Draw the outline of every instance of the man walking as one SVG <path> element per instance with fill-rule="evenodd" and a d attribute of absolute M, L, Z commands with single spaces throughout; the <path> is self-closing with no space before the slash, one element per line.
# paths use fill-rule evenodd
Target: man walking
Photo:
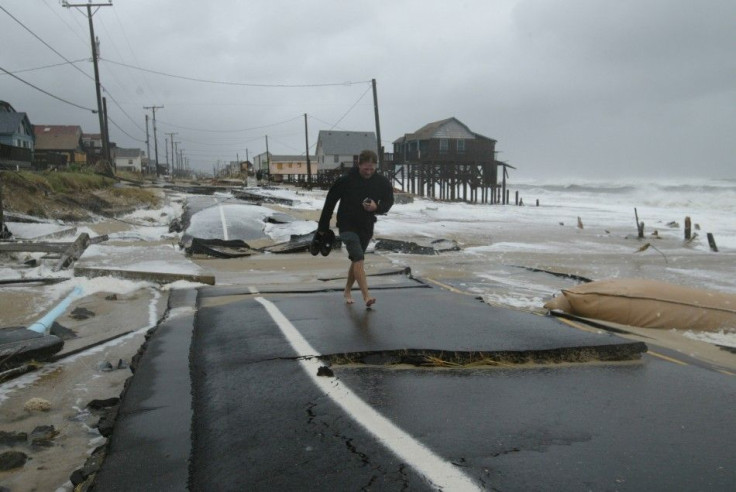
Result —
<path fill-rule="evenodd" d="M 369 292 L 364 267 L 364 254 L 372 236 L 377 214 L 386 214 L 394 204 L 393 189 L 389 180 L 385 177 L 376 173 L 377 157 L 376 152 L 365 150 L 360 153 L 357 167 L 352 169 L 345 175 L 337 179 L 328 192 L 319 221 L 318 234 L 323 235 L 328 231 L 331 218 L 336 204 L 340 202 L 337 212 L 337 226 L 340 232 L 339 236 L 348 252 L 351 263 L 347 275 L 347 281 L 344 293 L 346 303 L 352 304 L 352 286 L 357 282 L 367 308 L 371 307 L 376 301 Z"/>

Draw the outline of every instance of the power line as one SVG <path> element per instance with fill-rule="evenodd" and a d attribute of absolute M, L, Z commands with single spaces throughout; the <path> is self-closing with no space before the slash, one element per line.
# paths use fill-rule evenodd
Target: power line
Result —
<path fill-rule="evenodd" d="M 308 84 L 266 84 L 248 83 L 225 81 L 210 80 L 171 74 L 155 70 L 148 69 L 106 59 L 99 58 L 102 60 L 109 63 L 163 76 L 185 80 L 196 82 L 226 85 L 252 87 L 292 88 L 320 87 L 339 86 L 349 86 L 369 83 L 372 81 L 365 81 L 353 82 L 349 81 L 338 83 Z"/>
<path fill-rule="evenodd" d="M 87 59 L 83 59 L 75 61 L 70 61 L 63 55 L 45 41 L 39 36 L 34 33 L 34 32 L 15 17 L 9 12 L 0 4 L 0 9 L 4 11 L 8 15 L 19 24 L 32 35 L 50 49 L 56 54 L 60 57 L 65 60 L 66 64 L 70 64 L 88 78 L 94 81 L 93 77 L 89 75 L 74 64 L 81 61 L 85 61 Z M 124 110 L 118 102 L 106 88 L 105 91 L 114 103 L 121 111 L 139 130 L 143 131 L 139 124 Z M 58 99 L 63 100 L 59 98 L 48 93 L 47 94 Z M 121 131 L 130 137 L 126 132 L 121 129 Z M 58 64 L 56 65 L 50 65 L 53 66 L 58 66 L 64 64 Z M 23 70 L 25 71 L 36 70 L 36 69 Z M 119 129 L 121 128 L 116 124 L 115 126 Z M 22 80 L 20 80 L 23 82 L 28 83 Z M 75 103 L 69 103 L 73 105 Z M 87 107 L 82 109 L 88 109 Z M 133 137 L 135 140 L 139 140 Z M 46 67 L 40 67 L 43 68 L 48 68 Z M 37 87 L 33 86 L 39 90 Z M 117 50 L 117 47 L 114 48 Z M 23 71 L 19 71 L 18 73 Z"/>
<path fill-rule="evenodd" d="M 145 140 L 141 140 L 134 137 L 129 134 L 118 125 L 112 118 L 108 117 L 108 120 L 119 130 L 127 136 L 132 139 L 139 142 L 144 143 L 145 143 Z"/>
<path fill-rule="evenodd" d="M 9 16 L 26 30 L 33 36 L 73 67 L 84 75 L 92 80 L 94 80 L 91 76 L 78 67 L 72 62 L 36 34 L 8 11 L 0 4 L 0 10 L 2 10 Z"/>
<path fill-rule="evenodd" d="M 333 124 L 320 119 L 310 114 L 309 113 L 308 117 L 326 125 L 332 125 L 331 129 L 337 128 L 341 130 L 345 130 L 344 129 L 338 126 L 336 125 L 338 124 Z"/>
<path fill-rule="evenodd" d="M 362 99 L 372 88 L 372 86 L 369 86 L 368 88 L 358 99 L 348 110 L 341 118 L 337 120 L 330 129 L 334 129 L 339 123 L 341 121 L 353 110 Z"/>
<path fill-rule="evenodd" d="M 164 124 L 171 127 L 195 131 L 213 133 L 240 133 L 260 129 L 272 127 L 277 126 L 294 121 L 302 117 L 301 115 L 290 119 L 275 123 L 266 125 L 248 128 L 244 129 L 232 130 L 222 130 L 202 129 L 183 126 L 177 125 L 159 119 L 159 121 Z"/>
<path fill-rule="evenodd" d="M 70 32 L 74 33 L 76 37 L 80 40 L 85 47 L 87 46 L 86 40 L 78 33 L 78 31 L 73 28 L 60 16 L 58 12 L 47 3 L 47 0 L 43 0 L 44 5 L 67 27 Z M 77 23 L 78 27 L 80 25 Z M 75 21 L 76 23 L 76 18 Z"/>
<path fill-rule="evenodd" d="M 90 111 L 93 113 L 97 113 L 97 110 L 79 105 L 57 96 L 26 81 L 17 76 L 1 67 L 0 66 L 0 70 L 23 83 L 53 98 L 70 105 L 82 109 Z"/>
<path fill-rule="evenodd" d="M 25 69 L 17 70 L 11 72 L 15 74 L 34 71 L 61 66 L 78 63 L 85 61 L 88 61 L 88 58 L 84 58 L 82 59 L 74 60 L 72 61 L 54 64 L 37 67 Z"/>
<path fill-rule="evenodd" d="M 103 86 L 102 87 L 105 92 L 111 99 L 114 103 L 127 118 L 137 127 L 140 131 L 145 132 L 143 128 L 126 112 L 118 102 L 107 89 Z"/>
<path fill-rule="evenodd" d="M 117 9 L 113 7 L 113 12 L 120 27 L 122 34 L 125 39 L 129 49 L 136 64 L 141 65 L 133 49 L 123 24 L 121 20 L 117 13 Z M 155 98 L 159 99 L 156 91 L 153 87 L 149 82 L 147 78 L 144 73 L 143 79 L 148 88 Z"/>

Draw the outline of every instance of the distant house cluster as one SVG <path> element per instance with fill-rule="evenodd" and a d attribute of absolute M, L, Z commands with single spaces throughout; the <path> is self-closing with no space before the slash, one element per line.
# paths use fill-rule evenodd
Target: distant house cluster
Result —
<path fill-rule="evenodd" d="M 323 130 L 319 131 L 314 155 L 294 155 L 274 154 L 267 151 L 248 159 L 215 166 L 214 175 L 221 177 L 232 177 L 253 174 L 259 179 L 275 182 L 304 183 L 328 185 L 338 176 L 355 165 L 360 153 L 367 149 L 375 150 L 379 156 L 380 170 L 409 191 L 432 196 L 439 190 L 439 195 L 449 199 L 476 194 L 481 188 L 481 201 L 492 201 L 497 199 L 495 187 L 498 181 L 498 168 L 503 167 L 505 181 L 507 164 L 496 160 L 496 140 L 475 132 L 454 116 L 427 124 L 394 140 L 392 152 L 383 152 L 373 131 L 351 131 Z M 93 164 L 103 158 L 103 142 L 100 134 L 83 133 L 81 126 L 32 124 L 26 112 L 17 112 L 8 102 L 0 101 L 0 167 L 13 167 L 57 168 Z M 143 151 L 136 148 L 120 148 L 110 143 L 111 164 L 118 170 L 125 170 L 137 173 L 156 172 Z M 486 197 L 489 187 L 494 194 Z"/>
<path fill-rule="evenodd" d="M 102 159 L 102 139 L 100 135 L 83 133 L 81 126 L 73 125 L 32 124 L 26 112 L 17 112 L 8 102 L 0 101 L 0 168 L 29 168 L 44 169 L 91 165 Z M 142 150 L 121 148 L 111 142 L 111 157 L 117 169 L 139 173 L 148 171 L 149 162 Z"/>
<path fill-rule="evenodd" d="M 381 153 L 381 171 L 396 177 L 398 173 L 421 176 L 421 172 L 446 175 L 451 171 L 472 185 L 495 186 L 497 179 L 496 140 L 474 132 L 457 118 L 452 117 L 427 124 L 412 133 L 407 133 L 394 141 L 392 153 Z M 371 131 L 347 131 L 321 130 L 318 136 L 315 155 L 309 157 L 309 167 L 305 155 L 274 155 L 267 151 L 254 157 L 253 166 L 257 174 L 275 182 L 283 181 L 301 183 L 310 177 L 312 181 L 321 184 L 329 183 L 356 163 L 360 152 L 366 149 L 377 150 L 376 134 Z M 426 186 L 431 185 L 431 179 L 427 179 Z M 439 174 L 436 169 L 444 170 Z"/>

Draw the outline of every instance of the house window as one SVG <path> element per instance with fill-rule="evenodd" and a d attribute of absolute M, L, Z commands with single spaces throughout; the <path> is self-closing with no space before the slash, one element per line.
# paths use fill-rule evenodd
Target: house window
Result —
<path fill-rule="evenodd" d="M 277 168 L 278 170 L 282 170 L 283 168 L 283 163 L 277 163 Z"/>
<path fill-rule="evenodd" d="M 339 155 L 334 155 L 334 163 L 339 163 Z"/>
<path fill-rule="evenodd" d="M 132 166 L 133 165 L 133 161 L 134 160 L 130 159 L 128 160 L 128 164 Z"/>
<path fill-rule="evenodd" d="M 466 150 L 466 141 L 463 139 L 458 139 L 457 142 L 457 152 L 460 153 L 464 153 Z"/>
<path fill-rule="evenodd" d="M 442 153 L 447 153 L 449 148 L 449 144 L 448 139 L 440 139 L 439 142 L 439 152 Z"/>

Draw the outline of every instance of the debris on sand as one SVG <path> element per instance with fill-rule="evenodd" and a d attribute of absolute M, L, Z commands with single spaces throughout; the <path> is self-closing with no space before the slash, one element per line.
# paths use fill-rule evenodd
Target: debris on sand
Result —
<path fill-rule="evenodd" d="M 426 255 L 435 255 L 442 252 L 453 251 L 459 251 L 460 247 L 456 241 L 444 239 L 438 239 L 431 241 L 429 246 L 424 246 L 413 242 L 381 238 L 377 238 L 375 246 L 375 250 L 380 251 L 387 251 L 400 253 Z"/>
<path fill-rule="evenodd" d="M 24 409 L 29 412 L 40 412 L 38 411 L 46 412 L 50 411 L 52 407 L 50 401 L 37 397 L 35 397 L 28 400 L 24 405 Z"/>

